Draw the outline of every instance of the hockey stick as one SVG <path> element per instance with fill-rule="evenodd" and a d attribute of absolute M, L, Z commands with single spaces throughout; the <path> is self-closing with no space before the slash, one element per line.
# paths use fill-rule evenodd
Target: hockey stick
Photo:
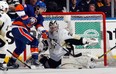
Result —
<path fill-rule="evenodd" d="M 116 46 L 113 47 L 101 55 L 97 57 L 98 56 L 94 56 L 89 54 L 87 56 L 91 57 L 91 61 L 94 61 L 100 59 L 105 55 L 111 51 L 115 48 L 116 48 Z"/>
<path fill-rule="evenodd" d="M 97 58 L 99 59 L 103 57 L 103 56 L 111 51 L 115 48 L 116 48 L 116 46 L 113 47 L 100 56 Z"/>
<path fill-rule="evenodd" d="M 32 67 L 28 65 L 24 62 L 15 56 L 11 51 L 7 50 L 10 54 L 11 54 L 18 60 L 23 64 L 29 68 L 30 70 L 31 68 Z"/>
<path fill-rule="evenodd" d="M 78 57 L 82 56 L 82 53 L 74 54 L 70 53 L 67 49 L 61 46 L 60 44 L 55 41 L 56 40 L 50 39 L 52 40 L 56 43 L 61 47 L 62 47 L 62 49 L 69 53 L 70 55 L 74 57 Z"/>

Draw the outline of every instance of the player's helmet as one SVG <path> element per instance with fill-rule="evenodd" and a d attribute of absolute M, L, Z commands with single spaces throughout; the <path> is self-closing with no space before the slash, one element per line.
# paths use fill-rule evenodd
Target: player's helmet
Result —
<path fill-rule="evenodd" d="M 0 1 L 0 11 L 4 11 L 7 12 L 8 11 L 9 7 L 8 3 L 5 1 Z"/>
<path fill-rule="evenodd" d="M 58 31 L 59 27 L 59 25 L 56 21 L 52 22 L 54 21 L 50 21 L 49 25 L 49 29 L 51 32 Z"/>
<path fill-rule="evenodd" d="M 40 8 L 44 9 L 46 12 L 46 4 L 44 2 L 40 1 L 39 0 L 36 4 L 36 6 L 38 6 Z"/>

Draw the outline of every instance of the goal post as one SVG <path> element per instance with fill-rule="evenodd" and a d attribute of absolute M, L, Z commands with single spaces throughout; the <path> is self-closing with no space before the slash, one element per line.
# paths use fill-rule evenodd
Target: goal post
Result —
<path fill-rule="evenodd" d="M 107 46 L 105 45 L 107 45 L 106 38 L 106 18 L 104 13 L 100 12 L 52 12 L 48 13 L 44 13 L 42 14 L 44 18 L 44 22 L 43 22 L 45 29 L 49 30 L 48 27 L 50 21 L 52 21 L 56 20 L 58 23 L 60 28 L 67 28 L 74 36 L 75 34 L 81 36 L 81 37 L 90 38 L 98 38 L 99 42 L 97 45 L 88 47 L 87 48 L 83 48 L 83 46 L 75 46 L 75 52 L 86 52 L 86 51 L 91 53 L 93 55 L 98 56 L 104 53 L 106 53 Z M 105 54 L 104 57 L 104 66 L 107 66 L 107 54 Z M 28 55 L 25 55 L 26 53 L 23 55 L 26 56 Z M 26 60 L 26 57 L 25 58 Z"/>

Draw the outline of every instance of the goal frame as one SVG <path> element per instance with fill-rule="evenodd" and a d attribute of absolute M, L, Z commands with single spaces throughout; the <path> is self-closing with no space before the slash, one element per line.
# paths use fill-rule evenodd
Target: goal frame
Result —
<path fill-rule="evenodd" d="M 104 13 L 102 12 L 48 12 L 50 13 L 46 12 L 41 15 L 87 15 L 91 14 L 94 15 L 95 14 L 102 15 L 103 21 L 103 35 L 102 33 L 103 37 L 103 52 L 106 53 L 107 49 L 107 48 L 106 44 L 107 46 L 106 41 L 106 17 Z M 104 57 L 104 66 L 107 66 L 107 54 L 105 54 Z M 26 54 L 26 51 L 24 51 L 24 62 L 27 58 L 26 57 L 27 52 Z"/>

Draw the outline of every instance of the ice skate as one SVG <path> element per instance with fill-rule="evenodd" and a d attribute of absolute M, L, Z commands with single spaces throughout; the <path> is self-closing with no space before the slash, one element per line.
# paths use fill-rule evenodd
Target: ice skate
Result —
<path fill-rule="evenodd" d="M 26 61 L 26 63 L 32 63 L 33 60 L 35 60 L 31 57 L 29 57 Z"/>
<path fill-rule="evenodd" d="M 19 68 L 19 64 L 15 63 L 15 60 L 12 58 L 10 58 L 9 62 L 7 64 L 7 68 L 10 69 L 15 69 Z"/>
<path fill-rule="evenodd" d="M 6 64 L 0 63 L 0 70 L 7 71 L 8 69 Z"/>
<path fill-rule="evenodd" d="M 96 63 L 94 62 L 90 62 L 92 61 L 88 62 L 87 68 L 91 69 L 96 68 Z"/>
<path fill-rule="evenodd" d="M 26 60 L 26 63 L 33 65 L 38 66 L 40 65 L 39 61 L 34 59 L 31 57 L 30 58 Z"/>
<path fill-rule="evenodd" d="M 40 64 L 38 60 L 33 60 L 31 63 L 31 65 L 39 66 Z"/>

